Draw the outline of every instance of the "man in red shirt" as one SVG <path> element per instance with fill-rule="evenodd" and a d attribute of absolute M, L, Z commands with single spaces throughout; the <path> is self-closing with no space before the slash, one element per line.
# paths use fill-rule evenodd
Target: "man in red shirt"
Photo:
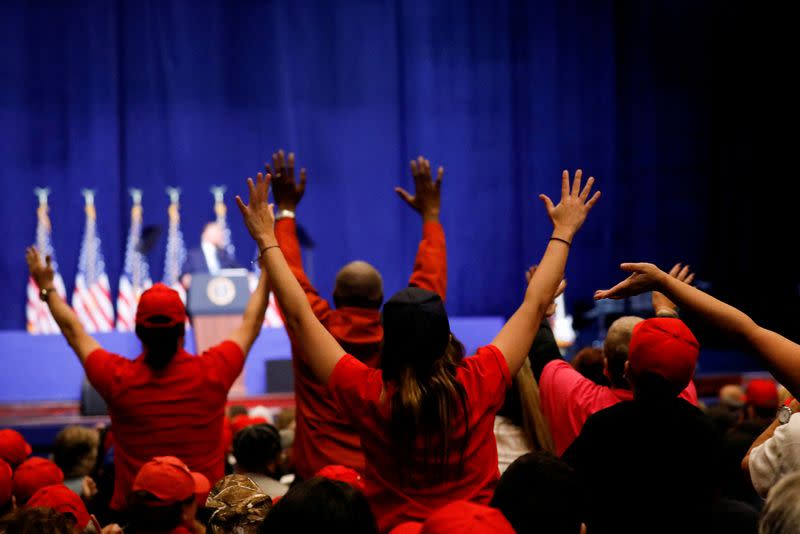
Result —
<path fill-rule="evenodd" d="M 591 415 L 620 402 L 633 400 L 633 393 L 623 370 L 628 356 L 628 348 L 634 326 L 644 319 L 636 317 L 623 317 L 611 324 L 604 342 L 605 372 L 611 386 L 598 385 L 582 375 L 561 357 L 549 326 L 543 322 L 530 353 L 531 366 L 540 389 L 542 412 L 548 423 L 558 456 L 563 454 L 581 432 L 584 424 Z M 677 317 L 677 306 L 659 292 L 652 292 L 653 308 L 658 317 Z M 679 264 L 674 267 L 670 274 L 680 280 L 691 284 L 694 274 Z M 690 380 L 688 386 L 678 395 L 697 407 L 698 402 L 696 388 Z"/>
<path fill-rule="evenodd" d="M 116 511 L 124 510 L 134 477 L 141 466 L 155 456 L 177 456 L 193 470 L 201 473 L 214 483 L 225 475 L 222 430 L 227 393 L 243 367 L 245 358 L 261 329 L 268 300 L 269 287 L 265 268 L 243 315 L 243 322 L 227 339 L 197 357 L 183 350 L 186 311 L 178 293 L 162 284 L 156 284 L 141 295 L 136 314 L 136 332 L 143 345 L 143 352 L 134 360 L 107 352 L 83 328 L 76 314 L 53 289 L 53 272 L 49 256 L 43 265 L 36 248 L 30 247 L 25 254 L 31 276 L 39 286 L 42 300 L 46 302 L 62 333 L 82 364 L 90 381 L 107 403 L 115 438 L 115 487 L 110 507 Z"/>
<path fill-rule="evenodd" d="M 275 232 L 280 247 L 293 273 L 305 292 L 314 313 L 322 324 L 347 351 L 372 368 L 378 367 L 379 353 L 383 335 L 379 310 L 383 300 L 382 279 L 377 270 L 366 262 L 358 261 L 346 265 L 337 275 L 333 297 L 335 309 L 319 295 L 304 272 L 295 221 L 295 210 L 304 193 L 306 181 L 305 169 L 301 169 L 299 185 L 294 182 L 294 153 L 285 158 L 282 150 L 273 156 L 274 175 L 272 181 L 273 194 L 277 205 Z M 315 378 L 306 356 L 291 336 L 297 411 L 293 456 L 298 476 L 308 478 L 327 465 L 344 465 L 364 474 L 364 459 L 360 440 L 354 428 L 340 413 L 328 389 Z M 421 157 L 410 164 L 415 186 L 415 196 L 398 187 L 397 194 L 423 217 L 423 232 L 409 284 L 435 292 L 444 300 L 446 292 L 447 276 L 446 249 L 443 229 L 439 221 L 441 181 L 444 169 L 440 167 L 435 181 L 430 178 L 430 162 Z"/>

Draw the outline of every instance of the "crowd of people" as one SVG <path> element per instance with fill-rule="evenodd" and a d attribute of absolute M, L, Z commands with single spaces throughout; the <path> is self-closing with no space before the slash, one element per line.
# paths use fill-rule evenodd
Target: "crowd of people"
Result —
<path fill-rule="evenodd" d="M 611 324 L 602 348 L 587 348 L 569 363 L 563 358 L 547 320 L 561 291 L 568 254 L 581 227 L 601 193 L 592 193 L 594 179 L 562 173 L 560 201 L 540 196 L 554 229 L 540 262 L 527 272 L 528 284 L 520 305 L 493 339 L 470 356 L 450 330 L 446 309 L 447 267 L 445 232 L 439 220 L 444 169 L 421 157 L 411 162 L 414 192 L 396 188 L 398 196 L 421 216 L 422 234 L 408 285 L 385 300 L 382 275 L 368 263 L 354 260 L 336 275 L 332 304 L 318 293 L 304 271 L 295 222 L 307 183 L 305 168 L 295 175 L 295 155 L 277 151 L 264 172 L 247 181 L 249 200 L 235 199 L 258 250 L 261 275 L 238 328 L 217 345 L 197 356 L 183 350 L 187 313 L 178 293 L 158 283 L 141 295 L 136 314 L 136 331 L 143 348 L 135 360 L 108 352 L 83 329 L 75 313 L 54 290 L 52 262 L 30 247 L 26 257 L 32 277 L 90 381 L 109 406 L 110 427 L 99 429 L 69 426 L 58 434 L 51 459 L 36 456 L 19 432 L 0 429 L 0 533 L 132 532 L 141 533 L 303 532 L 380 533 L 501 532 L 540 533 L 745 532 L 776 533 L 800 532 L 800 404 L 791 396 L 800 392 L 800 346 L 754 323 L 749 317 L 692 286 L 693 273 L 680 263 L 667 273 L 650 264 L 621 264 L 631 276 L 594 298 L 621 298 L 652 291 L 653 317 L 622 317 Z M 275 294 L 291 341 L 296 408 L 271 421 L 227 404 L 227 395 L 261 329 L 270 290 Z M 693 379 L 701 347 L 689 326 L 679 318 L 679 310 L 706 322 L 761 359 L 788 392 L 782 401 L 775 380 L 761 379 L 722 388 L 718 405 L 701 406 Z"/>

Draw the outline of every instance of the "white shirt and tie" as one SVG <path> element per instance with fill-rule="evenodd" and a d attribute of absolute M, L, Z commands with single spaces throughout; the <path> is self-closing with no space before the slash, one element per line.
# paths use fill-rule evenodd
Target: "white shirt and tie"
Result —
<path fill-rule="evenodd" d="M 213 244 L 206 242 L 201 242 L 201 246 L 210 274 L 214 275 L 218 273 L 220 269 L 220 264 L 218 256 L 217 248 Z"/>

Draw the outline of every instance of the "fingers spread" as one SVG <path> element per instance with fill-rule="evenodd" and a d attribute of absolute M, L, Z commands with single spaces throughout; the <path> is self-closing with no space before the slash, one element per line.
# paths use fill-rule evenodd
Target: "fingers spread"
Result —
<path fill-rule="evenodd" d="M 555 208 L 553 203 L 551 199 L 546 195 L 540 193 L 539 197 L 544 203 L 548 213 L 552 212 Z"/>
<path fill-rule="evenodd" d="M 591 209 L 597 202 L 601 196 L 601 192 L 597 191 L 592 197 L 586 205 L 587 208 Z"/>
<path fill-rule="evenodd" d="M 562 190 L 561 195 L 562 199 L 569 196 L 569 173 L 566 169 L 562 171 Z"/>
<path fill-rule="evenodd" d="M 589 195 L 593 186 L 595 180 L 591 176 L 587 181 L 583 189 L 580 194 L 581 201 L 585 202 Z"/>
<path fill-rule="evenodd" d="M 401 199 L 410 204 L 413 205 L 414 199 L 414 197 L 404 189 L 400 187 L 395 187 L 395 191 Z"/>
<path fill-rule="evenodd" d="M 581 169 L 577 169 L 575 173 L 571 194 L 571 196 L 576 197 L 580 194 L 581 187 L 582 171 Z"/>

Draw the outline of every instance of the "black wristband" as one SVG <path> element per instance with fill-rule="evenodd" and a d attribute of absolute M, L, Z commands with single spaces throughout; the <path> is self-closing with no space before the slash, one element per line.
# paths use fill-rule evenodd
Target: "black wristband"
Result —
<path fill-rule="evenodd" d="M 557 237 L 552 237 L 551 236 L 550 241 L 555 240 L 561 242 L 565 244 L 569 247 L 571 246 L 571 242 L 568 241 L 564 239 Z"/>

